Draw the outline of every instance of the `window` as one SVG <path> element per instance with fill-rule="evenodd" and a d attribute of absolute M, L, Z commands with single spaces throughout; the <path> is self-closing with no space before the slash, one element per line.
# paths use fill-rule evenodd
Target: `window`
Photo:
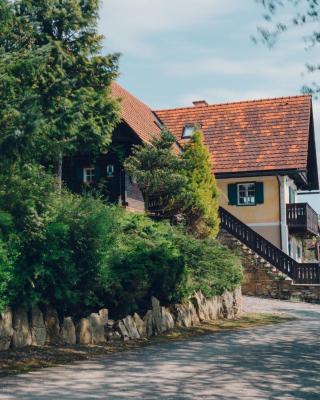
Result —
<path fill-rule="evenodd" d="M 256 192 L 255 187 L 255 183 L 244 183 L 242 184 L 238 184 L 238 205 L 255 205 L 256 201 L 255 202 Z"/>
<path fill-rule="evenodd" d="M 93 167 L 83 168 L 83 182 L 87 184 L 92 184 L 94 182 L 95 178 L 95 168 Z"/>
<path fill-rule="evenodd" d="M 190 138 L 192 137 L 195 130 L 195 129 L 194 125 L 190 124 L 189 124 L 185 126 L 183 130 L 182 137 L 183 138 Z"/>
<path fill-rule="evenodd" d="M 289 190 L 289 202 L 290 204 L 294 204 L 295 202 L 295 191 L 290 185 Z"/>
<path fill-rule="evenodd" d="M 107 177 L 110 178 L 114 177 L 114 165 L 110 165 L 112 164 L 108 165 L 107 166 Z"/>
<path fill-rule="evenodd" d="M 229 205 L 240 206 L 254 206 L 264 204 L 264 182 L 242 182 L 240 183 L 234 183 L 228 184 L 228 195 Z"/>

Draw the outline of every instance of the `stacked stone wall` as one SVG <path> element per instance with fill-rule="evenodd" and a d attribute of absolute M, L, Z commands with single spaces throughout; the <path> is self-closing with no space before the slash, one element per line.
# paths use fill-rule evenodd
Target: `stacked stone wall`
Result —
<path fill-rule="evenodd" d="M 225 319 L 231 319 L 240 316 L 242 311 L 242 298 L 241 289 L 239 288 L 232 292 L 226 291 L 223 295 L 205 299 L 201 292 L 196 293 L 189 301 L 183 304 L 177 304 L 164 308 L 156 298 L 151 298 L 151 306 L 143 318 L 136 313 L 116 321 L 109 318 L 108 309 L 103 309 L 76 322 L 70 317 L 65 317 L 61 322 L 55 309 L 49 309 L 42 313 L 37 307 L 31 310 L 19 309 L 13 310 L 9 309 L 4 312 L 0 313 L 0 350 L 6 350 L 10 348 L 19 348 L 29 346 L 58 345 L 102 345 L 109 341 L 120 340 L 126 341 L 146 338 L 159 335 L 176 327 L 189 327 L 197 325 L 206 320 Z"/>

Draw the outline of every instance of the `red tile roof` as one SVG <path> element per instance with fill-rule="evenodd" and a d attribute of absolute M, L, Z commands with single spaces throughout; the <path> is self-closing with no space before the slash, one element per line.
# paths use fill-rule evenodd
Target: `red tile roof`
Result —
<path fill-rule="evenodd" d="M 311 95 L 241 102 L 155 111 L 157 116 L 176 137 L 180 144 L 184 142 L 181 137 L 184 126 L 188 124 L 198 124 L 204 133 L 205 141 L 213 157 L 213 169 L 215 173 L 224 173 L 297 169 L 307 169 L 310 118 L 312 107 Z"/>
<path fill-rule="evenodd" d="M 139 100 L 115 82 L 113 82 L 111 88 L 113 98 L 114 97 L 120 99 L 120 103 L 122 116 L 123 121 L 129 125 L 132 130 L 137 134 L 140 139 L 144 142 L 150 143 L 153 137 L 160 137 L 161 130 L 157 124 L 158 122 L 157 118 L 151 109 L 145 104 Z"/>

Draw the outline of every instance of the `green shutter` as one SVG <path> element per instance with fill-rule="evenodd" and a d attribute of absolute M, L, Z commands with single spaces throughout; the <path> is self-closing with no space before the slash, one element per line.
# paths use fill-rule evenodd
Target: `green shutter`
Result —
<path fill-rule="evenodd" d="M 101 170 L 99 166 L 95 166 L 95 181 L 99 181 L 101 177 Z"/>
<path fill-rule="evenodd" d="M 83 182 L 83 168 L 77 167 L 76 171 L 76 175 L 77 181 L 82 182 Z"/>
<path fill-rule="evenodd" d="M 256 196 L 256 204 L 263 204 L 264 202 L 264 184 L 261 182 L 257 182 L 255 186 Z"/>
<path fill-rule="evenodd" d="M 229 184 L 228 187 L 228 193 L 229 205 L 237 205 L 237 184 Z"/>

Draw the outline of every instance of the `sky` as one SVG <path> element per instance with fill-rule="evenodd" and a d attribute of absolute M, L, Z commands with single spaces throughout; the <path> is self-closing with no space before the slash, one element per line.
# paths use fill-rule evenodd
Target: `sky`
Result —
<path fill-rule="evenodd" d="M 300 94 L 302 85 L 312 83 L 317 77 L 306 72 L 305 64 L 315 62 L 319 49 L 306 49 L 306 44 L 303 39 L 314 27 L 297 28 L 286 33 L 273 49 L 269 49 L 261 44 L 255 44 L 251 37 L 257 34 L 257 26 L 264 26 L 263 9 L 253 0 L 103 0 L 100 15 L 99 31 L 104 35 L 104 53 L 117 52 L 121 53 L 119 83 L 154 109 L 180 107 L 192 105 L 192 101 L 205 99 L 210 103 L 229 102 Z M 318 163 L 320 168 L 320 101 L 314 98 L 314 108 L 318 154 Z M 315 196 L 299 196 L 300 201 L 308 201 L 320 214 L 320 195 Z M 285 19 L 289 17 L 288 9 L 286 14 L 279 15 Z"/>

